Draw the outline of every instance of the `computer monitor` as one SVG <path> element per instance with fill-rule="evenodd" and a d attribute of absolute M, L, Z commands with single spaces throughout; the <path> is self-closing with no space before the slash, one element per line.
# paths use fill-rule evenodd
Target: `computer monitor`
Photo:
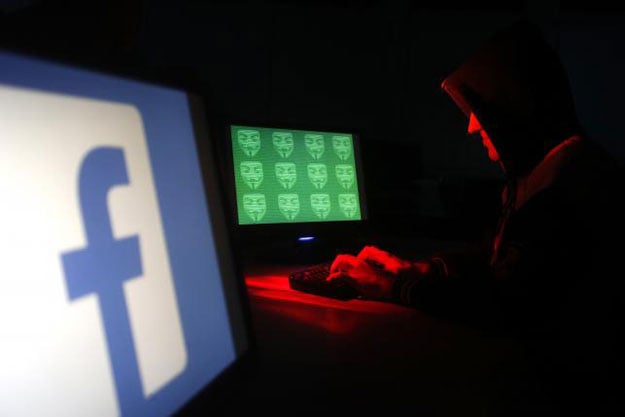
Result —
<path fill-rule="evenodd" d="M 0 326 L 2 333 L 0 364 L 0 415 L 28 415 L 91 416 L 95 415 L 166 416 L 182 412 L 220 384 L 233 379 L 238 365 L 253 359 L 254 345 L 244 284 L 233 251 L 218 169 L 199 97 L 181 89 L 78 67 L 9 51 L 0 51 L 0 187 L 2 199 L 0 206 Z M 210 408 L 210 399 L 202 403 Z"/>
<path fill-rule="evenodd" d="M 265 254 L 278 258 L 308 261 L 294 255 L 327 257 L 333 252 L 352 243 L 367 221 L 366 198 L 363 169 L 360 152 L 360 136 L 355 129 L 306 128 L 280 123 L 263 124 L 229 122 L 226 127 L 227 152 L 230 157 L 226 170 L 236 228 L 246 244 L 265 250 Z"/>

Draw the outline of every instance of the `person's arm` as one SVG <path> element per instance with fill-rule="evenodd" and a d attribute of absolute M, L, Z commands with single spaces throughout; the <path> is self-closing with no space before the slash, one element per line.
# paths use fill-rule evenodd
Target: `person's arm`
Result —
<path fill-rule="evenodd" d="M 392 301 L 403 305 L 415 307 L 434 314 L 451 318 L 477 320 L 483 309 L 492 297 L 487 283 L 491 278 L 488 266 L 488 254 L 478 245 L 469 245 L 461 250 L 441 252 L 437 253 L 427 259 L 412 263 L 415 267 L 399 273 L 394 283 Z"/>
<path fill-rule="evenodd" d="M 467 249 L 463 251 L 436 254 L 430 258 L 414 261 L 407 260 L 374 246 L 366 246 L 355 256 L 346 254 L 338 255 L 331 266 L 332 273 L 328 279 L 342 278 L 346 280 L 360 292 L 363 298 L 382 300 L 408 305 L 419 306 L 419 300 L 425 296 L 424 292 L 432 290 L 434 282 L 446 283 L 454 281 L 465 274 L 461 269 L 472 268 L 471 264 L 478 263 L 480 258 L 477 254 L 478 249 Z"/>
<path fill-rule="evenodd" d="M 551 188 L 536 195 L 509 218 L 496 256 L 492 259 L 492 252 L 486 247 L 480 250 L 440 255 L 446 265 L 447 273 L 441 274 L 436 270 L 418 281 L 410 290 L 410 304 L 433 313 L 459 321 L 469 322 L 496 331 L 548 332 L 548 321 L 556 317 L 570 287 L 585 262 L 583 252 L 578 251 L 585 240 L 582 225 L 571 216 L 574 211 L 562 191 L 556 188 Z"/>

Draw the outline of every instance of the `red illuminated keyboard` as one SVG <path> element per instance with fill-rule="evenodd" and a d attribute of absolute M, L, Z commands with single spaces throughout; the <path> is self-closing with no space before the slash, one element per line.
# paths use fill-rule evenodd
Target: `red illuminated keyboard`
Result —
<path fill-rule="evenodd" d="M 349 300 L 359 297 L 358 291 L 342 278 L 338 278 L 328 282 L 326 279 L 330 272 L 331 263 L 322 263 L 305 268 L 294 272 L 289 275 L 289 283 L 291 288 L 300 291 L 326 297 L 342 300 Z"/>

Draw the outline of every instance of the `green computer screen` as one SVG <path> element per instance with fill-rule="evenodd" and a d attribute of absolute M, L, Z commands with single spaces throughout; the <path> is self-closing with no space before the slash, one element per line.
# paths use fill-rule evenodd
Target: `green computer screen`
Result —
<path fill-rule="evenodd" d="M 348 133 L 286 129 L 233 125 L 231 131 L 238 225 L 319 222 L 354 221 L 363 219 L 358 173 L 355 135 Z"/>

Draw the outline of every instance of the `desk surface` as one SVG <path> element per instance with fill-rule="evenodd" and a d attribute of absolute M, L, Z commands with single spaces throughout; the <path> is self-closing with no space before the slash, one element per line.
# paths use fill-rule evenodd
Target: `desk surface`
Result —
<path fill-rule="evenodd" d="M 415 309 L 382 302 L 357 300 L 343 301 L 325 298 L 292 290 L 288 284 L 288 273 L 299 266 L 265 266 L 247 268 L 246 283 L 251 302 L 253 322 L 260 352 L 261 372 L 250 385 L 246 398 L 255 410 L 287 415 L 322 415 L 359 412 L 381 409 L 396 415 L 459 416 L 524 415 L 523 410 L 550 412 L 550 405 L 527 384 L 531 371 L 517 345 L 510 340 L 487 337 L 472 329 L 431 317 Z"/>

